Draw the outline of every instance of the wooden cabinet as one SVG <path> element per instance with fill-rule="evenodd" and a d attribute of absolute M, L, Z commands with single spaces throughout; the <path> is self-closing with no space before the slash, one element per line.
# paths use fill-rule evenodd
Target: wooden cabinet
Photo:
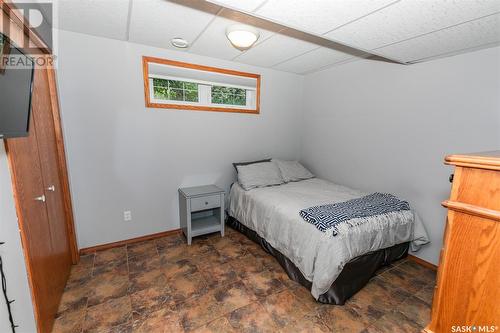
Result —
<path fill-rule="evenodd" d="M 442 203 L 448 210 L 447 223 L 444 238 L 444 246 L 441 252 L 436 289 L 434 295 L 431 317 L 431 321 L 424 331 L 437 333 L 446 332 L 500 332 L 500 151 L 463 155 L 451 155 L 446 157 L 445 163 L 455 166 L 453 182 L 450 199 Z"/>

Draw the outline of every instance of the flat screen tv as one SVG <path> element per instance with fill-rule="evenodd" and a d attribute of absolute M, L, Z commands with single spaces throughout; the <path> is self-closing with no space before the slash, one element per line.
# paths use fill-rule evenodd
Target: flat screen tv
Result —
<path fill-rule="evenodd" d="M 0 134 L 0 139 L 5 138 L 28 136 L 31 105 L 31 100 L 34 70 L 34 66 L 32 60 L 26 61 L 26 56 L 18 49 L 12 45 L 8 45 L 8 40 L 0 33 Z M 25 59 L 22 65 L 14 60 Z"/>

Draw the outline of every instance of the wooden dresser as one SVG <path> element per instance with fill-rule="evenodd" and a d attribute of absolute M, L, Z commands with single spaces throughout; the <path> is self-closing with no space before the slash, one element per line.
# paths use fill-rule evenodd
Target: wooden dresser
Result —
<path fill-rule="evenodd" d="M 446 332 L 500 332 L 500 151 L 461 155 L 446 156 L 445 163 L 455 166 L 453 182 L 450 198 L 442 203 L 448 208 L 447 223 L 444 236 L 444 245 L 441 251 L 437 282 L 432 308 L 431 321 L 424 331 L 437 333 Z"/>

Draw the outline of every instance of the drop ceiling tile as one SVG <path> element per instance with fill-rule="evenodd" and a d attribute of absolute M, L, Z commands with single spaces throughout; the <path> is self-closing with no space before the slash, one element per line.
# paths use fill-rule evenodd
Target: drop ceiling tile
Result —
<path fill-rule="evenodd" d="M 323 34 L 346 23 L 359 18 L 396 1 L 397 0 L 358 0 L 354 1 L 338 0 L 269 0 L 254 13 L 260 16 L 297 29 L 317 34 Z"/>
<path fill-rule="evenodd" d="M 203 7 L 199 9 L 163 0 L 133 0 L 132 12 L 130 22 L 129 41 L 169 49 L 182 50 L 172 46 L 170 42 L 172 38 L 180 37 L 186 39 L 190 44 L 201 33 L 214 18 L 220 7 L 212 5 Z"/>
<path fill-rule="evenodd" d="M 242 53 L 241 51 L 232 46 L 232 45 L 226 36 L 226 28 L 234 24 L 240 24 L 238 22 L 221 17 L 217 17 L 193 44 L 189 51 L 190 52 L 197 54 L 213 57 L 224 59 L 232 59 Z M 260 33 L 258 43 L 270 37 L 274 33 L 270 31 L 256 27 Z"/>
<path fill-rule="evenodd" d="M 279 64 L 273 68 L 280 70 L 302 74 L 321 69 L 322 68 L 352 58 L 350 54 L 327 48 L 321 47 L 314 50 Z"/>
<path fill-rule="evenodd" d="M 280 34 L 276 34 L 271 37 L 238 56 L 235 60 L 236 61 L 264 67 L 271 67 L 277 64 L 293 57 L 317 48 L 317 45 Z"/>
<path fill-rule="evenodd" d="M 369 50 L 373 49 L 448 27 L 500 11 L 500 0 L 432 0 L 427 1 L 403 0 L 355 22 L 342 27 L 323 36 Z"/>
<path fill-rule="evenodd" d="M 210 1 L 225 6 L 239 10 L 248 12 L 252 12 L 254 10 L 266 0 L 217 0 L 213 1 Z"/>
<path fill-rule="evenodd" d="M 58 16 L 53 25 L 60 29 L 92 35 L 124 40 L 126 39 L 128 11 L 129 11 L 129 2 L 121 0 L 109 0 L 105 1 L 93 0 L 80 1 L 66 0 L 58 0 L 56 3 Z"/>
<path fill-rule="evenodd" d="M 496 43 L 500 42 L 500 14 L 496 14 L 477 20 L 466 23 L 419 37 L 378 49 L 380 53 L 401 59 L 407 62 L 419 60 L 455 52 L 466 49 L 472 49 L 484 45 Z"/>

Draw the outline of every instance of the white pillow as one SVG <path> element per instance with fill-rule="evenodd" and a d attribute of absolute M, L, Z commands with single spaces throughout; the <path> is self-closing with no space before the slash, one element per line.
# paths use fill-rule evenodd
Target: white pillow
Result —
<path fill-rule="evenodd" d="M 282 177 L 279 169 L 275 163 L 271 162 L 264 162 L 262 163 L 256 163 L 248 165 L 238 165 L 236 166 L 238 173 L 238 182 L 244 190 L 249 190 L 253 188 L 260 187 L 264 187 L 274 185 L 279 185 L 285 183 Z"/>
<path fill-rule="evenodd" d="M 297 181 L 302 180 L 309 179 L 314 177 L 314 175 L 297 161 L 286 161 L 282 160 L 272 159 L 272 161 L 276 163 L 281 173 L 282 177 L 285 182 Z"/>

